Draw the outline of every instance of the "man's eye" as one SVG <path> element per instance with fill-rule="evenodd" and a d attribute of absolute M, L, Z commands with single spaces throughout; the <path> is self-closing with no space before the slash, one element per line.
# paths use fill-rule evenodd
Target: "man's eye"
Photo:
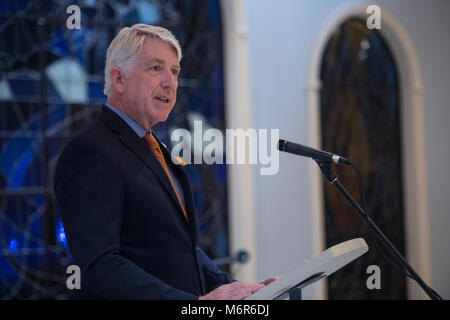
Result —
<path fill-rule="evenodd" d="M 154 66 L 152 66 L 151 69 L 153 71 L 160 71 L 161 69 L 162 68 L 158 65 Z"/>
<path fill-rule="evenodd" d="M 179 70 L 175 69 L 171 71 L 173 72 L 172 73 L 176 76 L 180 75 L 179 74 Z"/>

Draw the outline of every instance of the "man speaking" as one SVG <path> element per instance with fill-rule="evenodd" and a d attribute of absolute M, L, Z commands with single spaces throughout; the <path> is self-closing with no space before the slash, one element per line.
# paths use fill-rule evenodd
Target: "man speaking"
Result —
<path fill-rule="evenodd" d="M 76 263 L 81 269 L 81 290 L 76 290 L 76 298 L 84 299 L 242 299 L 261 288 L 271 280 L 255 283 L 233 281 L 229 275 L 219 270 L 198 246 L 198 232 L 191 191 L 187 176 L 181 167 L 172 162 L 169 153 L 152 134 L 151 129 L 155 124 L 166 120 L 175 104 L 180 70 L 181 50 L 179 43 L 169 31 L 164 28 L 140 24 L 123 28 L 111 43 L 107 51 L 105 71 L 105 93 L 108 98 L 97 119 L 80 134 L 67 144 L 58 161 L 54 177 L 55 194 L 62 212 L 62 219 L 69 249 Z"/>

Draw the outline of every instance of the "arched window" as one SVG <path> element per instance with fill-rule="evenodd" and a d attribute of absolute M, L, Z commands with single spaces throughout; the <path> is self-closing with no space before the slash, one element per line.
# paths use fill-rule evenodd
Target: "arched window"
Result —
<path fill-rule="evenodd" d="M 363 20 L 352 18 L 343 22 L 330 37 L 323 55 L 320 75 L 322 86 L 320 94 L 322 147 L 326 150 L 348 157 L 360 169 L 365 189 L 366 211 L 402 254 L 405 250 L 402 186 L 402 164 L 400 116 L 400 87 L 395 60 L 381 34 L 376 30 L 369 30 Z M 326 242 L 326 248 L 354 237 L 364 237 L 371 248 L 367 254 L 330 277 L 328 283 L 328 298 L 351 299 L 406 299 L 406 284 L 404 274 L 387 262 L 384 251 L 380 250 L 363 222 L 332 185 L 326 184 L 324 190 Z M 356 175 L 351 168 L 335 167 L 335 173 L 359 203 L 364 203 Z M 381 289 L 368 289 L 366 281 L 370 275 L 365 272 L 370 265 L 378 265 L 381 271 Z"/>

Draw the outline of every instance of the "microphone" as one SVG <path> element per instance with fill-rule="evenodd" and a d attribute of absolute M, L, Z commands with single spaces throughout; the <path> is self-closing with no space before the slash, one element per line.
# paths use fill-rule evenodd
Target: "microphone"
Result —
<path fill-rule="evenodd" d="M 299 144 L 280 139 L 278 143 L 278 150 L 294 154 L 311 158 L 315 160 L 329 163 L 333 163 L 347 165 L 351 165 L 351 162 L 347 159 L 338 155 L 324 151 L 315 149 Z"/>

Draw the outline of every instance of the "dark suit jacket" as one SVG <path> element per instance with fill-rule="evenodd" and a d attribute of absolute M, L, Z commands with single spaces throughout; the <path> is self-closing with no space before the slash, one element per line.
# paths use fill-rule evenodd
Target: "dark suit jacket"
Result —
<path fill-rule="evenodd" d="M 81 268 L 82 288 L 76 291 L 77 298 L 122 299 L 195 299 L 221 285 L 232 281 L 229 275 L 219 270 L 198 246 L 197 221 L 195 216 L 191 190 L 186 174 L 181 167 L 173 164 L 166 149 L 162 147 L 166 160 L 182 186 L 185 197 L 185 205 L 189 218 L 187 222 L 166 174 L 153 154 L 142 139 L 117 115 L 107 107 L 103 107 L 99 116 L 90 126 L 66 145 L 58 161 L 54 178 L 55 194 L 61 209 L 63 224 L 69 249 L 76 263 Z"/>

